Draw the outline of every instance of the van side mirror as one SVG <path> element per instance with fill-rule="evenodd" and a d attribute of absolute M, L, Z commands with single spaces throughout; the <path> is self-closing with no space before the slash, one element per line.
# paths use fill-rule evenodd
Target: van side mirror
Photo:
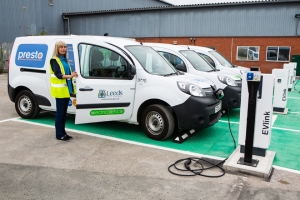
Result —
<path fill-rule="evenodd" d="M 175 68 L 180 71 L 187 72 L 187 68 L 186 68 L 185 64 L 178 64 L 178 66 L 177 64 Z"/>
<path fill-rule="evenodd" d="M 128 79 L 131 80 L 133 79 L 136 74 L 136 67 L 135 66 L 130 64 L 129 66 L 128 73 Z"/>

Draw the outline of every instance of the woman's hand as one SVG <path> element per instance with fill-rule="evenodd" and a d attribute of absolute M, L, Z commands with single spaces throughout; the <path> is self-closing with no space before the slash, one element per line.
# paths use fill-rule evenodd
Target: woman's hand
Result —
<path fill-rule="evenodd" d="M 71 75 L 72 79 L 73 77 L 77 78 L 78 76 L 77 72 L 75 71 L 74 72 L 73 71 Z"/>

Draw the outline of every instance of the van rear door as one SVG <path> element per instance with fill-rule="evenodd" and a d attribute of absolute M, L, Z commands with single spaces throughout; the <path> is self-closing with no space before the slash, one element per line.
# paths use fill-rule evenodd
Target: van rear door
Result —
<path fill-rule="evenodd" d="M 126 120 L 130 118 L 132 114 L 135 92 L 136 76 L 130 81 L 127 76 L 130 63 L 125 55 L 118 49 L 110 45 L 100 41 L 91 40 L 91 41 L 78 42 L 77 48 L 78 54 L 74 53 L 78 57 L 76 67 L 78 74 L 76 81 L 77 92 L 76 113 L 75 124 L 109 121 L 115 121 Z"/>

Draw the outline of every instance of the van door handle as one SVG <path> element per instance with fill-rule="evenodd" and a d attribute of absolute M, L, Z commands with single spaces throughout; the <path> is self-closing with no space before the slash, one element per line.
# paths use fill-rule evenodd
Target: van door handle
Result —
<path fill-rule="evenodd" d="M 78 89 L 80 90 L 78 91 L 92 91 L 94 89 L 92 88 L 91 88 L 87 86 L 83 88 Z"/>

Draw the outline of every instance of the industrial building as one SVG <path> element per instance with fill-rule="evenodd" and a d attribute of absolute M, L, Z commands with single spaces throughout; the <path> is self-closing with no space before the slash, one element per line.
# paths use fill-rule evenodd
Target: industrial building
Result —
<path fill-rule="evenodd" d="M 211 1 L 195 0 L 193 4 L 186 1 L 186 5 L 176 4 L 171 0 L 112 0 L 108 1 L 90 0 L 81 1 L 77 0 L 21 0 L 17 1 L 0 1 L 1 15 L 0 43 L 13 43 L 15 37 L 27 35 L 44 35 L 65 34 L 88 35 L 102 35 L 106 34 L 110 36 L 134 38 L 142 42 L 159 42 L 177 45 L 182 44 L 212 47 L 221 53 L 229 60 L 236 65 L 248 67 L 255 66 L 260 67 L 262 72 L 271 73 L 273 68 L 282 68 L 284 63 L 295 61 L 300 58 L 300 28 L 299 24 L 300 18 L 300 0 L 256 0 L 240 1 L 236 0 L 226 1 L 217 0 Z M 296 75 L 300 75 L 299 66 Z"/>

